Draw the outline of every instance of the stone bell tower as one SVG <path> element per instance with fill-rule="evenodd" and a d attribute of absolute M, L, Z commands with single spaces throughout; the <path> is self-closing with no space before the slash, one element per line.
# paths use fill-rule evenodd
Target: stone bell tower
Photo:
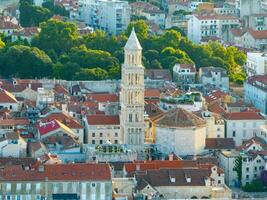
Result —
<path fill-rule="evenodd" d="M 133 29 L 127 42 L 124 48 L 124 63 L 122 66 L 121 99 L 120 97 L 121 105 L 121 119 L 120 121 L 121 125 L 121 129 L 124 139 L 124 143 L 130 146 L 138 148 L 142 147 L 145 138 L 144 133 L 145 124 L 144 123 L 144 68 L 142 65 L 142 48 L 135 33 L 134 29 Z"/>

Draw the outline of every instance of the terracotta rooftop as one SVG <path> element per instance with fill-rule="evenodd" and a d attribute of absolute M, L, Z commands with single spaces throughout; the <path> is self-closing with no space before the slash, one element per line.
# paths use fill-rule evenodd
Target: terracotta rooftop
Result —
<path fill-rule="evenodd" d="M 66 113 L 60 112 L 56 112 L 58 113 L 52 113 L 50 114 L 46 117 L 41 120 L 44 123 L 48 121 L 54 120 L 54 119 L 62 123 L 68 127 L 72 129 L 82 129 L 83 127 L 77 120 L 70 116 L 65 114 Z"/>
<path fill-rule="evenodd" d="M 77 164 L 54 164 L 44 165 L 43 170 L 25 170 L 20 166 L 11 166 L 0 171 L 0 179 L 3 181 L 47 181 L 45 180 L 52 181 L 107 181 L 111 181 L 111 175 L 110 168 L 108 164 L 81 164 L 75 163 Z"/>
<path fill-rule="evenodd" d="M 247 83 L 264 91 L 267 91 L 267 75 L 255 75 L 257 76 L 252 76 L 247 79 Z"/>
<path fill-rule="evenodd" d="M 19 119 L 1 119 L 0 122 L 0 126 L 10 126 L 25 125 L 29 125 L 30 123 L 28 119 L 21 118 Z"/>
<path fill-rule="evenodd" d="M 184 128 L 185 127 L 202 127 L 206 125 L 206 124 L 205 120 L 204 120 L 191 112 L 188 111 L 182 108 L 177 108 L 172 110 L 171 110 L 163 115 L 157 119 L 155 121 L 156 124 L 161 126 L 176 127 L 180 127 Z"/>
<path fill-rule="evenodd" d="M 14 95 L 9 92 L 5 90 L 0 88 L 0 103 L 17 103 L 17 101 Z"/>
<path fill-rule="evenodd" d="M 99 93 L 90 93 L 92 94 L 87 94 L 87 98 L 88 100 L 92 100 L 98 102 L 118 102 L 119 100 L 119 96 L 115 94 Z"/>
<path fill-rule="evenodd" d="M 226 113 L 224 116 L 225 119 L 228 120 L 262 120 L 266 119 L 259 113 L 255 112 L 233 112 L 231 113 Z"/>
<path fill-rule="evenodd" d="M 255 39 L 267 39 L 267 30 L 258 30 L 248 29 L 247 32 Z"/>
<path fill-rule="evenodd" d="M 235 147 L 235 143 L 233 139 L 234 138 L 206 138 L 206 144 L 205 148 L 208 149 L 212 150 L 225 149 L 234 149 Z"/>
<path fill-rule="evenodd" d="M 41 121 L 37 123 L 37 128 L 40 134 L 40 135 L 44 135 L 57 130 L 59 129 L 63 130 L 67 133 L 71 133 L 72 135 L 74 134 L 72 130 L 65 125 L 58 121 L 59 120 L 54 119 L 46 122 L 41 122 Z"/>
<path fill-rule="evenodd" d="M 158 89 L 145 89 L 144 96 L 146 98 L 160 98 L 160 90 Z"/>
<path fill-rule="evenodd" d="M 87 121 L 89 125 L 119 125 L 120 123 L 120 119 L 118 115 L 104 115 L 100 114 L 98 115 L 87 115 Z"/>

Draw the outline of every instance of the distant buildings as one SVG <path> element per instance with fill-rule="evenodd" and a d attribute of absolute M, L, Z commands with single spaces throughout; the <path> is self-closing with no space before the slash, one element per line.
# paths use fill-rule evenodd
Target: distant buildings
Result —
<path fill-rule="evenodd" d="M 244 86 L 244 96 L 245 102 L 250 103 L 251 103 L 258 109 L 263 113 L 267 114 L 267 75 L 258 75 L 250 77 L 245 81 Z"/>
<path fill-rule="evenodd" d="M 259 134 L 259 127 L 266 124 L 266 118 L 259 113 L 255 112 L 235 112 L 233 113 L 229 113 L 225 114 L 224 118 L 225 118 L 226 133 L 226 137 L 229 138 L 233 138 L 236 144 L 236 145 L 240 145 L 245 141 Z"/>
<path fill-rule="evenodd" d="M 227 70 L 222 68 L 216 67 L 201 67 L 199 70 L 199 80 L 201 84 L 205 87 L 207 86 L 211 86 L 211 88 L 218 89 L 225 91 L 228 91 L 229 89 L 229 78 L 227 72 Z"/>
<path fill-rule="evenodd" d="M 83 21 L 85 22 L 87 26 L 93 27 L 95 29 L 100 29 L 105 31 L 109 33 L 110 34 L 118 35 L 119 34 L 126 29 L 130 21 L 130 13 L 131 13 L 129 4 L 125 1 L 114 0 L 110 1 L 104 0 L 92 0 L 94 1 L 87 0 L 79 1 L 78 14 L 79 12 L 78 19 Z"/>
<path fill-rule="evenodd" d="M 262 52 L 248 52 L 247 55 L 247 61 L 245 67 L 246 72 L 248 76 L 263 75 L 267 74 L 267 54 L 266 54 Z"/>
<path fill-rule="evenodd" d="M 196 69 L 194 64 L 178 64 L 178 63 L 174 65 L 173 70 L 173 79 L 177 84 L 178 86 L 183 87 L 187 86 L 191 84 L 194 84 L 196 80 Z"/>
<path fill-rule="evenodd" d="M 211 37 L 215 37 L 219 39 L 227 39 L 229 36 L 229 32 L 231 28 L 235 28 L 240 26 L 240 23 L 238 18 L 233 16 L 228 15 L 224 15 L 212 14 L 204 13 L 206 14 L 193 14 L 190 18 L 188 22 L 188 38 L 194 42 L 196 43 L 200 43 L 203 39 Z"/>

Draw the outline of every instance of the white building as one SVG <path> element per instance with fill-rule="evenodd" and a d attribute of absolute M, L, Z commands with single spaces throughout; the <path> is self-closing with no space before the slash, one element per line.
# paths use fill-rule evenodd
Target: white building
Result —
<path fill-rule="evenodd" d="M 267 54 L 262 52 L 248 52 L 247 55 L 247 61 L 245 67 L 246 72 L 248 76 L 261 75 L 267 74 Z"/>
<path fill-rule="evenodd" d="M 194 64 L 180 64 L 178 63 L 174 65 L 173 70 L 173 79 L 178 85 L 183 87 L 183 86 L 191 84 L 194 84 L 196 79 L 196 69 Z"/>
<path fill-rule="evenodd" d="M 205 120 L 186 110 L 181 108 L 177 108 L 170 111 L 164 114 L 153 122 L 155 123 L 156 139 L 156 144 L 162 153 L 167 154 L 167 155 L 172 152 L 178 155 L 184 156 L 189 155 L 199 155 L 204 151 L 206 135 L 206 124 Z"/>
<path fill-rule="evenodd" d="M 204 87 L 208 85 L 214 88 L 215 89 L 219 89 L 224 91 L 228 91 L 229 89 L 229 76 L 228 78 L 227 70 L 222 68 L 216 67 L 201 67 L 199 70 L 199 78 L 201 83 Z"/>
<path fill-rule="evenodd" d="M 133 29 L 129 38 L 124 48 L 125 53 L 124 58 L 124 63 L 122 66 L 121 95 L 120 93 L 121 109 L 121 114 L 120 118 L 121 128 L 122 134 L 124 138 L 124 143 L 140 149 L 144 143 L 145 139 L 144 132 L 145 132 L 144 111 L 144 68 L 142 65 L 142 48 Z"/>
<path fill-rule="evenodd" d="M 219 38 L 225 40 L 229 37 L 229 32 L 231 28 L 234 28 L 239 27 L 240 23 L 238 18 L 233 16 L 228 15 L 208 14 L 193 14 L 190 18 L 188 22 L 188 38 L 194 42 L 195 43 L 200 43 L 202 39 L 206 38 L 213 37 Z"/>
<path fill-rule="evenodd" d="M 54 93 L 52 89 L 44 88 L 38 88 L 37 93 L 37 100 L 36 104 L 39 108 L 40 107 L 52 104 L 54 103 Z"/>
<path fill-rule="evenodd" d="M 26 151 L 27 147 L 27 143 L 21 136 L 20 138 L 19 132 L 14 132 L 6 134 L 6 138 L 1 138 L 0 141 L 0 153 L 2 157 L 10 157 L 8 156 L 15 157 L 26 157 L 27 153 Z"/>
<path fill-rule="evenodd" d="M 19 104 L 17 100 L 14 95 L 7 91 L 1 88 L 0 89 L 0 109 L 4 108 L 8 108 L 10 110 L 14 111 L 18 111 L 19 109 Z"/>
<path fill-rule="evenodd" d="M 85 126 L 85 143 L 91 144 L 94 145 L 99 145 L 107 143 L 118 144 L 122 144 L 123 142 L 123 138 L 121 134 L 120 127 L 120 121 L 119 116 L 115 115 L 116 116 L 100 115 L 88 115 L 85 120 L 84 118 Z"/>
<path fill-rule="evenodd" d="M 259 126 L 260 127 L 266 124 L 266 120 L 264 116 L 263 117 L 260 113 L 252 112 L 232 112 L 234 113 L 229 113 L 225 114 L 224 119 L 225 117 L 226 131 L 226 137 L 229 138 L 233 138 L 236 144 L 236 145 L 240 145 L 245 141 L 259 134 L 260 134 Z"/>
<path fill-rule="evenodd" d="M 260 50 L 264 50 L 267 49 L 267 30 L 254 30 L 249 28 L 241 37 L 242 47 L 247 48 Z"/>
<path fill-rule="evenodd" d="M 79 9 L 78 7 L 79 14 L 78 18 L 86 23 L 86 25 L 94 28 L 95 29 L 100 29 L 108 32 L 108 33 L 117 35 L 119 34 L 126 29 L 130 21 L 130 7 L 126 1 L 114 0 L 109 1 L 107 0 L 84 0 L 79 2 Z"/>
<path fill-rule="evenodd" d="M 267 114 L 267 75 L 256 75 L 258 76 L 253 76 L 248 78 L 244 84 L 244 99 L 246 103 L 251 103 L 258 109 L 263 113 Z"/>
<path fill-rule="evenodd" d="M 238 183 L 238 179 L 236 171 L 234 171 L 235 163 L 236 159 L 240 156 L 240 153 L 238 151 L 234 150 L 228 151 L 229 150 L 226 150 L 219 152 L 218 156 L 220 163 L 220 168 L 221 166 L 225 173 L 225 181 L 228 186 L 236 186 Z"/>

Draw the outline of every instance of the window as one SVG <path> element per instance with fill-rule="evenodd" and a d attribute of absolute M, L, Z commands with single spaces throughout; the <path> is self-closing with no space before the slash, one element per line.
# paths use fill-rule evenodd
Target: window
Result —
<path fill-rule="evenodd" d="M 118 140 L 114 140 L 114 143 L 117 144 L 118 144 Z"/>
<path fill-rule="evenodd" d="M 249 179 L 249 175 L 246 175 L 246 179 Z"/>
<path fill-rule="evenodd" d="M 248 168 L 247 166 L 246 171 L 249 172 L 249 167 Z"/>
<path fill-rule="evenodd" d="M 132 122 L 132 114 L 129 114 L 129 122 Z"/>
<path fill-rule="evenodd" d="M 95 140 L 92 140 L 92 144 L 95 144 Z"/>
<path fill-rule="evenodd" d="M 100 136 L 101 137 L 103 137 L 103 133 L 101 131 Z"/>
<path fill-rule="evenodd" d="M 236 131 L 233 131 L 232 134 L 233 137 L 236 137 Z"/>
<path fill-rule="evenodd" d="M 257 178 L 257 174 L 254 174 L 254 178 Z"/>
<path fill-rule="evenodd" d="M 91 186 L 94 187 L 96 186 L 95 183 L 92 183 Z"/>
<path fill-rule="evenodd" d="M 92 133 L 92 137 L 95 137 L 95 133 Z"/>
<path fill-rule="evenodd" d="M 17 191 L 19 192 L 21 189 L 21 183 L 17 183 Z"/>
<path fill-rule="evenodd" d="M 115 133 L 115 137 L 118 137 L 118 133 L 116 131 Z"/>
<path fill-rule="evenodd" d="M 102 144 L 103 144 L 103 140 L 100 140 L 99 143 Z"/>
<path fill-rule="evenodd" d="M 221 180 L 218 180 L 218 184 L 221 184 Z"/>

